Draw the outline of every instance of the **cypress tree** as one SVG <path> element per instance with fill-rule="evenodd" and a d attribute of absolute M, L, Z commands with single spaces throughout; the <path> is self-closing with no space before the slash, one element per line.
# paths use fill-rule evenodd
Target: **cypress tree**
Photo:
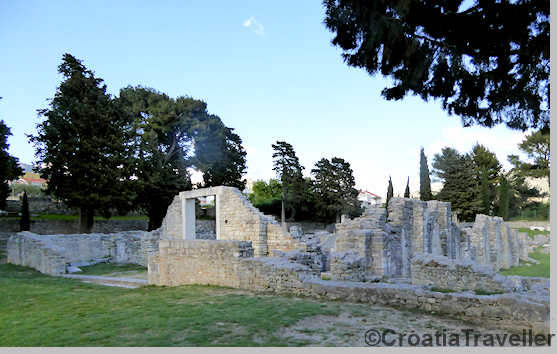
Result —
<path fill-rule="evenodd" d="M 388 204 L 390 200 L 393 196 L 393 187 L 392 183 L 391 176 L 389 176 L 389 181 L 387 195 L 386 204 L 386 208 L 388 208 Z"/>
<path fill-rule="evenodd" d="M 23 196 L 21 213 L 20 224 L 20 231 L 30 231 L 30 215 L 29 208 L 28 197 L 26 192 L 24 192 Z"/>
<path fill-rule="evenodd" d="M 408 176 L 407 183 L 407 184 L 404 195 L 404 198 L 410 198 L 409 180 L 409 178 Z"/>
<path fill-rule="evenodd" d="M 431 188 L 431 183 L 429 174 L 429 170 L 427 161 L 427 157 L 425 155 L 423 147 L 422 146 L 420 153 L 420 200 L 427 201 L 433 199 Z"/>
<path fill-rule="evenodd" d="M 508 182 L 506 176 L 501 176 L 501 180 L 499 190 L 499 209 L 498 214 L 505 220 L 507 220 L 509 216 L 510 198 L 510 191 Z"/>

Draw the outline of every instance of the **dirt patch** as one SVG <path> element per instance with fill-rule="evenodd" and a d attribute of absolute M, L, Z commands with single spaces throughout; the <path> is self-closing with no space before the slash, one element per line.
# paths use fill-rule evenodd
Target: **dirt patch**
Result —
<path fill-rule="evenodd" d="M 459 334 L 459 346 L 466 346 L 466 332 L 462 331 L 473 329 L 474 333 L 469 333 L 469 345 L 474 347 L 474 334 L 502 334 L 506 332 L 493 328 L 483 328 L 471 325 L 462 321 L 447 319 L 432 315 L 377 306 L 342 303 L 335 306 L 341 306 L 342 312 L 337 316 L 313 316 L 300 321 L 288 327 L 282 327 L 276 335 L 286 342 L 296 342 L 311 346 L 367 346 L 365 337 L 368 330 L 376 330 L 382 334 L 387 330 L 391 330 L 395 333 L 387 332 L 386 342 L 394 341 L 392 345 L 414 346 L 418 337 L 420 341 L 417 346 L 428 346 L 427 335 L 431 335 L 433 339 L 432 345 L 436 347 L 436 334 L 439 333 L 439 343 L 443 343 L 443 334 L 447 345 L 451 340 L 456 340 L 454 334 Z M 373 341 L 371 333 L 367 341 Z M 376 346 L 387 346 L 383 342 Z M 482 346 L 481 339 L 478 346 Z"/>

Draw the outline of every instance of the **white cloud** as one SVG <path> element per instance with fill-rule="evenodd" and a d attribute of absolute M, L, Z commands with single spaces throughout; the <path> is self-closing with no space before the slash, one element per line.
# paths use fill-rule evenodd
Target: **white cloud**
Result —
<path fill-rule="evenodd" d="M 250 28 L 250 27 L 254 29 L 255 34 L 259 36 L 263 36 L 264 34 L 264 26 L 260 23 L 252 16 L 243 22 L 243 27 Z"/>
<path fill-rule="evenodd" d="M 468 153 L 476 143 L 482 144 L 490 150 L 495 153 L 499 161 L 505 168 L 509 168 L 510 165 L 507 160 L 507 156 L 511 154 L 516 154 L 520 155 L 518 148 L 518 144 L 523 141 L 526 134 L 531 133 L 511 130 L 504 127 L 487 128 L 474 126 L 476 127 L 448 127 L 441 130 L 441 135 L 427 146 L 424 149 L 430 163 L 431 164 L 434 154 L 440 153 L 442 148 L 447 146 L 452 147 L 461 153 Z"/>

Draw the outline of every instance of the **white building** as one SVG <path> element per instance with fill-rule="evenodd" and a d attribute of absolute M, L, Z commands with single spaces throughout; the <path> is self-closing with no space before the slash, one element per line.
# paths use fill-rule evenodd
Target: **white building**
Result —
<path fill-rule="evenodd" d="M 382 202 L 382 198 L 379 196 L 366 190 L 359 190 L 359 193 L 357 198 L 362 202 L 362 207 L 366 208 L 371 206 L 380 205 Z"/>

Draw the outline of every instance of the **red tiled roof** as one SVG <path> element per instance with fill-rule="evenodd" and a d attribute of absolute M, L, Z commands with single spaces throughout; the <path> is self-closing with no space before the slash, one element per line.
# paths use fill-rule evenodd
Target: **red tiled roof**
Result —
<path fill-rule="evenodd" d="M 381 197 L 377 195 L 366 190 L 359 190 L 359 193 L 362 194 L 368 194 L 374 197 L 375 198 L 381 198 Z"/>

